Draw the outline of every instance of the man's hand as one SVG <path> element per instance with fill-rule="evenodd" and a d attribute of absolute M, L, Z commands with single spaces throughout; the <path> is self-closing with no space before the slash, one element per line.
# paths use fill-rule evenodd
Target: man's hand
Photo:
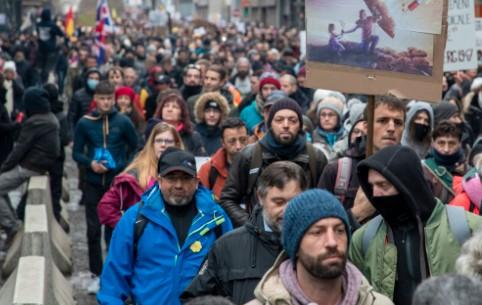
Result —
<path fill-rule="evenodd" d="M 108 170 L 103 164 L 98 162 L 94 160 L 94 161 L 91 162 L 91 168 L 95 173 L 99 174 L 103 174 L 107 172 Z"/>
<path fill-rule="evenodd" d="M 352 213 L 355 218 L 359 223 L 363 223 L 366 219 L 373 215 L 376 211 L 376 210 L 373 206 L 369 201 L 362 189 L 360 187 L 357 192 L 356 196 L 354 200 L 354 204 L 351 210 Z"/>

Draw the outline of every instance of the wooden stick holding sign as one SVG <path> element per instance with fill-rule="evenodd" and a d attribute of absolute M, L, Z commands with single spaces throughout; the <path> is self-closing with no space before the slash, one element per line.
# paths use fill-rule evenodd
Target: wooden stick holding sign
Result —
<path fill-rule="evenodd" d="M 374 122 L 375 100 L 375 96 L 373 95 L 369 95 L 368 97 L 367 110 L 367 125 L 368 129 L 367 136 L 366 157 L 368 157 L 372 155 L 374 151 L 373 140 L 374 126 Z"/>

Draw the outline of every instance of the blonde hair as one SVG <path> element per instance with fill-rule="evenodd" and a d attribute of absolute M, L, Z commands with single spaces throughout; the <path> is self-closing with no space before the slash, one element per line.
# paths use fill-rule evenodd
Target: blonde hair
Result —
<path fill-rule="evenodd" d="M 173 126 L 163 122 L 160 122 L 154 126 L 150 135 L 146 142 L 144 147 L 127 167 L 124 171 L 124 173 L 128 173 L 130 171 L 136 171 L 138 176 L 137 178 L 140 186 L 144 189 L 148 186 L 150 178 L 157 176 L 157 167 L 158 159 L 156 156 L 154 148 L 154 140 L 157 135 L 169 131 L 172 133 L 175 142 L 174 146 L 181 149 L 185 149 L 181 138 L 179 134 Z"/>

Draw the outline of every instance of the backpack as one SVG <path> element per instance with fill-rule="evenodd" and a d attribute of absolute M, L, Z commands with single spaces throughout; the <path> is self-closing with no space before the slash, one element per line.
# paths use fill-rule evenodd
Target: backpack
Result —
<path fill-rule="evenodd" d="M 334 194 L 340 201 L 340 202 L 344 203 L 349 186 L 351 175 L 352 163 L 352 159 L 348 157 L 338 158 L 338 166 L 336 179 L 334 187 Z"/>
<path fill-rule="evenodd" d="M 470 228 L 468 222 L 465 211 L 462 207 L 454 206 L 448 206 L 447 204 L 446 209 L 448 220 L 449 225 L 451 230 L 459 244 L 462 245 L 465 241 L 471 237 L 472 233 Z M 365 256 L 371 241 L 374 237 L 380 226 L 383 220 L 383 216 L 379 215 L 367 223 L 367 227 L 363 234 L 362 239 L 362 252 L 363 256 Z"/>
<path fill-rule="evenodd" d="M 262 153 L 262 148 L 261 144 L 257 143 L 255 145 L 253 154 L 250 163 L 248 181 L 248 186 L 246 192 L 248 197 L 253 193 L 254 189 L 257 179 L 260 174 L 263 162 Z M 307 142 L 306 148 L 309 160 L 309 167 L 310 171 L 311 179 L 315 184 L 318 179 L 316 176 L 316 158 L 317 158 L 315 149 L 313 145 Z"/>
<path fill-rule="evenodd" d="M 138 248 L 138 244 L 139 240 L 142 235 L 149 220 L 143 215 L 140 212 L 144 204 L 145 203 L 141 200 L 137 211 L 134 226 L 133 250 L 133 256 L 135 260 L 137 258 Z M 214 229 L 215 235 L 217 240 L 223 233 L 222 230 L 221 225 L 217 225 Z"/>

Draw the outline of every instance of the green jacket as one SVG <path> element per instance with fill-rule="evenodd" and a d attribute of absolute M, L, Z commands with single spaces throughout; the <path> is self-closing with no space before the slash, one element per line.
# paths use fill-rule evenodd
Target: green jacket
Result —
<path fill-rule="evenodd" d="M 377 291 L 393 299 L 396 275 L 397 255 L 397 250 L 395 244 L 388 242 L 388 233 L 389 227 L 383 220 L 366 251 L 365 256 L 363 253 L 362 243 L 367 224 L 363 226 L 354 233 L 349 250 L 349 258 L 359 269 Z M 461 247 L 451 230 L 448 223 L 448 218 L 445 205 L 437 199 L 437 203 L 424 228 L 425 234 L 425 247 L 427 254 L 430 276 L 437 276 L 443 274 L 450 273 L 454 271 L 455 262 L 459 254 Z M 472 213 L 466 212 L 467 222 L 473 233 L 482 225 L 482 218 Z"/>

